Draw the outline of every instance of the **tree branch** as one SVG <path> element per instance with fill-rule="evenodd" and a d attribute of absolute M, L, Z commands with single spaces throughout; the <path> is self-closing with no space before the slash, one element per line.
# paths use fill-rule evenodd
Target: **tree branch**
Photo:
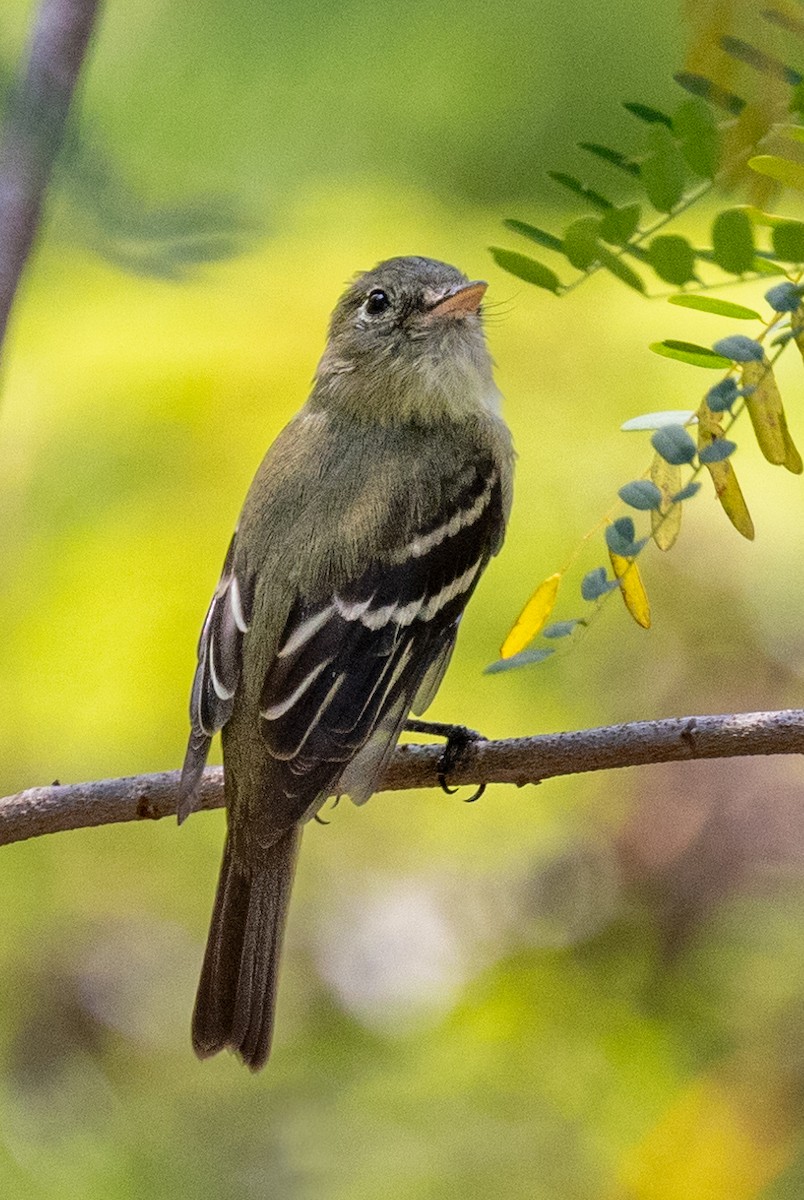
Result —
<path fill-rule="evenodd" d="M 0 348 L 4 338 L 15 294 L 38 228 L 45 195 L 55 160 L 63 141 L 68 113 L 100 5 L 100 0 L 42 0 L 31 40 L 27 68 L 10 101 L 0 155 Z"/>
<path fill-rule="evenodd" d="M 557 776 L 675 761 L 689 761 L 730 757 L 804 753 L 804 710 L 779 711 L 669 719 L 491 742 L 482 740 L 470 745 L 449 778 L 452 784 L 511 783 L 521 786 Z M 139 819 L 158 819 L 175 813 L 179 771 L 71 785 L 32 788 L 0 800 L 0 845 L 55 832 Z M 400 790 L 436 787 L 441 745 L 406 745 L 398 748 L 380 790 Z M 223 805 L 223 773 L 220 767 L 207 768 L 200 789 L 200 808 L 213 809 Z"/>

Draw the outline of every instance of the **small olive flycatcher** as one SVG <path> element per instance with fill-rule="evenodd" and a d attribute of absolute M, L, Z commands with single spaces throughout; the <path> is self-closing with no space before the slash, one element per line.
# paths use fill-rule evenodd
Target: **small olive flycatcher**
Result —
<path fill-rule="evenodd" d="M 332 793 L 347 793 L 360 805 L 376 790 L 409 714 L 428 707 L 448 666 L 462 613 L 488 561 L 501 547 L 511 500 L 513 452 L 481 324 L 481 304 L 487 285 L 443 263 L 422 257 L 399 257 L 357 277 L 336 306 L 310 398 L 269 449 L 252 483 L 201 633 L 191 704 L 192 729 L 182 775 L 179 820 L 190 814 L 213 734 L 222 730 L 228 833 L 193 1019 L 193 1046 L 201 1058 L 231 1047 L 254 1071 L 264 1065 L 270 1052 L 281 945 L 302 828 Z"/>

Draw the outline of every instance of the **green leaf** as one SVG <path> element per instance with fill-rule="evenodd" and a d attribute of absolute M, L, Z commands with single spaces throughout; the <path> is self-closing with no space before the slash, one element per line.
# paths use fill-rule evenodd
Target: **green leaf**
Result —
<path fill-rule="evenodd" d="M 563 621 L 556 622 L 547 626 L 542 632 L 542 636 L 549 639 L 556 639 L 568 636 L 580 624 L 585 623 L 579 619 L 571 619 Z"/>
<path fill-rule="evenodd" d="M 776 180 L 785 186 L 804 191 L 804 165 L 778 156 L 768 155 L 760 155 L 749 159 L 748 166 L 758 173 Z"/>
<path fill-rule="evenodd" d="M 669 303 L 683 307 L 689 308 L 735 319 L 751 319 L 762 320 L 761 315 L 754 310 L 735 303 L 703 295 L 678 294 L 667 298 Z"/>
<path fill-rule="evenodd" d="M 720 462 L 731 456 L 736 449 L 736 443 L 723 437 L 717 437 L 710 443 L 699 450 L 699 460 L 703 463 Z"/>
<path fill-rule="evenodd" d="M 600 237 L 610 244 L 621 246 L 626 245 L 638 227 L 641 215 L 641 207 L 637 204 L 632 204 L 621 207 L 612 208 L 602 218 L 600 225 Z"/>
<path fill-rule="evenodd" d="M 771 227 L 784 223 L 788 218 L 766 212 L 752 205 L 745 205 L 744 210 L 755 225 Z"/>
<path fill-rule="evenodd" d="M 695 496 L 701 488 L 701 483 L 697 481 L 692 481 L 671 497 L 671 503 L 677 503 L 682 502 Z"/>
<path fill-rule="evenodd" d="M 657 236 L 651 241 L 648 252 L 648 261 L 658 276 L 662 279 L 675 285 L 682 285 L 695 278 L 694 271 L 695 253 L 689 242 L 683 237 L 676 235 Z"/>
<path fill-rule="evenodd" d="M 669 129 L 662 124 L 651 125 L 648 136 L 652 153 L 641 165 L 640 171 L 641 179 L 652 205 L 660 212 L 670 213 L 683 196 L 686 172 L 684 162 L 678 146 Z"/>
<path fill-rule="evenodd" d="M 804 262 L 804 223 L 796 221 L 786 221 L 772 229 L 772 241 L 775 252 L 784 261 L 797 263 Z"/>
<path fill-rule="evenodd" d="M 633 520 L 629 517 L 623 517 L 607 526 L 605 532 L 605 539 L 608 547 L 611 552 L 624 558 L 633 558 L 641 551 L 647 539 L 635 542 L 635 529 Z"/>
<path fill-rule="evenodd" d="M 774 126 L 774 132 L 797 142 L 804 143 L 804 126 L 797 124 L 779 124 Z"/>
<path fill-rule="evenodd" d="M 582 217 L 573 222 L 564 232 L 563 241 L 564 252 L 572 266 L 580 270 L 587 270 L 598 258 L 598 236 L 600 225 L 599 219 L 594 217 Z"/>
<path fill-rule="evenodd" d="M 684 425 L 691 421 L 695 416 L 694 410 L 668 410 L 644 414 L 629 420 L 622 424 L 620 429 L 627 432 L 636 431 L 653 431 L 668 425 Z"/>
<path fill-rule="evenodd" d="M 687 431 L 681 425 L 668 425 L 656 431 L 651 438 L 651 443 L 656 452 L 667 462 L 673 465 L 682 465 L 692 462 L 697 452 L 696 444 Z"/>
<path fill-rule="evenodd" d="M 639 275 L 620 257 L 612 253 L 602 245 L 598 245 L 597 255 L 600 265 L 630 287 L 641 293 L 645 293 L 645 285 Z"/>
<path fill-rule="evenodd" d="M 690 167 L 697 175 L 707 179 L 713 178 L 717 171 L 719 158 L 719 132 L 711 107 L 701 100 L 696 98 L 683 103 L 673 115 L 673 132 L 681 143 L 682 154 Z"/>
<path fill-rule="evenodd" d="M 640 511 L 648 511 L 658 508 L 662 501 L 662 494 L 659 488 L 649 480 L 642 479 L 628 483 L 619 489 L 618 495 L 626 504 Z"/>
<path fill-rule="evenodd" d="M 649 124 L 662 124 L 671 129 L 673 124 L 671 117 L 659 110 L 636 102 L 623 102 L 623 107 L 640 120 Z"/>
<path fill-rule="evenodd" d="M 721 108 L 733 116 L 738 116 L 746 106 L 746 101 L 739 96 L 724 89 L 715 84 L 709 78 L 690 72 L 683 71 L 675 74 L 673 78 L 678 84 L 692 95 L 701 97 L 713 106 Z"/>
<path fill-rule="evenodd" d="M 708 390 L 705 397 L 706 404 L 713 413 L 719 413 L 731 410 L 740 395 L 735 378 L 728 376 Z"/>
<path fill-rule="evenodd" d="M 743 208 L 732 208 L 720 212 L 714 220 L 712 228 L 712 242 L 715 261 L 722 269 L 732 274 L 739 275 L 752 269 L 755 256 L 753 228 L 750 218 Z"/>
<path fill-rule="evenodd" d="M 632 517 L 622 517 L 615 521 L 611 527 L 616 529 L 619 536 L 623 539 L 629 542 L 633 542 L 635 538 L 635 526 Z"/>
<path fill-rule="evenodd" d="M 721 339 L 714 344 L 713 349 L 715 353 L 735 362 L 762 362 L 764 358 L 764 352 L 761 343 L 754 339 L 738 334 Z"/>
<path fill-rule="evenodd" d="M 766 53 L 754 45 L 739 38 L 729 35 L 720 36 L 720 46 L 725 52 L 738 61 L 746 63 L 760 73 L 781 79 L 791 87 L 802 82 L 801 74 L 778 59 Z M 767 10 L 763 15 L 768 16 Z"/>
<path fill-rule="evenodd" d="M 602 160 L 633 176 L 639 176 L 639 165 L 617 150 L 597 143 L 581 142 L 578 147 Z"/>
<path fill-rule="evenodd" d="M 802 289 L 788 280 L 769 289 L 765 294 L 765 299 L 772 308 L 779 313 L 796 312 L 802 303 Z"/>
<path fill-rule="evenodd" d="M 707 348 L 693 343 L 671 339 L 665 339 L 664 341 L 651 344 L 649 348 L 656 354 L 693 365 L 710 369 L 728 369 L 731 365 L 731 360 L 724 358 Z"/>
<path fill-rule="evenodd" d="M 587 573 L 581 583 L 581 593 L 584 600 L 592 602 L 599 599 L 608 592 L 620 586 L 617 580 L 608 580 L 605 568 L 599 567 Z"/>
<path fill-rule="evenodd" d="M 783 275 L 787 272 L 779 264 L 771 261 L 764 257 L 757 255 L 752 266 L 752 271 L 758 274 L 766 276 L 776 276 Z"/>
<path fill-rule="evenodd" d="M 563 244 L 560 238 L 546 231 L 516 219 L 504 219 L 503 224 L 508 228 L 524 236 L 543 247 L 563 253 Z"/>
<path fill-rule="evenodd" d="M 483 673 L 488 674 L 500 673 L 520 667 L 540 663 L 555 653 L 553 647 L 541 647 L 522 652 L 509 658 L 498 660 L 486 667 Z"/>
<path fill-rule="evenodd" d="M 563 286 L 554 272 L 543 264 L 535 260 L 521 254 L 496 247 L 490 247 L 491 254 L 498 266 L 524 281 L 552 292 L 559 295 Z"/>
<path fill-rule="evenodd" d="M 575 177 L 562 172 L 548 171 L 547 176 L 561 186 L 599 210 L 604 212 L 613 207 L 612 202 L 580 181 Z"/>

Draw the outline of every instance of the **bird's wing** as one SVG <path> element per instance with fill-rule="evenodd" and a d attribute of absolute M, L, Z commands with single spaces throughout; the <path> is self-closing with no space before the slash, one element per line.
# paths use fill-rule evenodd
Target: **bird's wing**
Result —
<path fill-rule="evenodd" d="M 179 790 L 179 821 L 183 820 L 195 808 L 194 795 L 205 765 L 212 738 L 227 722 L 232 713 L 241 673 L 243 638 L 250 626 L 254 594 L 254 577 L 243 571 L 235 572 L 236 531 L 229 545 L 220 580 L 213 596 L 200 634 L 197 653 L 198 661 L 191 692 L 190 705 L 191 730 Z"/>
<path fill-rule="evenodd" d="M 304 818 L 336 784 L 359 802 L 371 795 L 407 715 L 418 697 L 422 708 L 429 701 L 446 666 L 462 612 L 490 556 L 498 549 L 504 517 L 499 471 L 489 462 L 474 464 L 442 490 L 443 503 L 435 519 L 389 535 L 385 549 L 357 576 L 317 601 L 298 595 L 264 682 L 260 702 L 261 728 L 270 757 L 283 767 L 279 775 L 285 797 L 271 796 L 271 825 L 276 828 Z M 222 660 L 210 652 L 209 663 L 218 670 Z"/>

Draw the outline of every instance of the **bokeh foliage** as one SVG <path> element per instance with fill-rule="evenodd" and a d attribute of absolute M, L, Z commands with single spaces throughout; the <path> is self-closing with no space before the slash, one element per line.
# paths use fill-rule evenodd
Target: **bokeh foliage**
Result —
<path fill-rule="evenodd" d="M 718 502 L 702 493 L 685 515 L 687 534 L 657 567 L 650 591 L 664 618 L 649 632 L 610 617 L 579 653 L 535 672 L 483 677 L 512 613 L 608 505 L 613 480 L 631 478 L 635 444 L 616 429 L 628 416 L 686 405 L 678 364 L 641 351 L 658 336 L 694 341 L 701 315 L 669 307 L 662 316 L 616 281 L 554 302 L 488 263 L 487 231 L 526 195 L 539 226 L 564 219 L 536 178 L 579 127 L 604 144 L 622 133 L 613 112 L 624 88 L 665 107 L 678 57 L 675 5 L 523 5 L 278 7 L 148 2 L 108 8 L 84 96 L 83 163 L 103 162 L 128 198 L 106 241 L 93 237 L 105 187 L 72 195 L 69 159 L 11 331 L 0 425 L 0 684 L 4 701 L 0 789 L 165 768 L 181 761 L 196 635 L 243 495 L 263 450 L 304 398 L 336 295 L 351 273 L 391 253 L 432 253 L 490 280 L 489 335 L 519 452 L 517 497 L 507 546 L 481 583 L 433 714 L 504 736 L 671 713 L 777 707 L 799 700 L 804 651 L 799 609 L 804 536 L 796 501 L 763 462 L 738 450 L 758 539 L 710 538 Z M 804 1176 L 800 1143 L 802 858 L 801 768 L 782 761 L 664 768 L 489 792 L 473 807 L 435 794 L 380 796 L 360 812 L 345 804 L 307 832 L 289 934 L 275 1059 L 258 1079 L 225 1058 L 199 1065 L 189 1052 L 189 1016 L 222 842 L 222 815 L 69 834 L 4 849 L 0 877 L 0 1189 L 13 1197 L 207 1197 L 591 1200 L 797 1200 Z M 201 253 L 179 282 L 139 253 L 154 241 L 163 262 L 165 214 L 199 205 L 199 196 L 249 234 L 219 263 Z M 0 43 L 11 63 L 32 6 L 4 7 Z M 784 394 L 800 394 L 799 364 L 779 364 Z M 113 260 L 122 225 L 138 261 Z M 729 319 L 712 316 L 712 342 L 733 332 Z M 760 306 L 763 288 L 750 285 L 733 299 Z M 801 407 L 791 403 L 792 436 L 802 439 Z M 590 545 L 578 559 L 581 573 L 598 562 Z"/>
<path fill-rule="evenodd" d="M 676 544 L 685 504 L 700 492 L 699 474 L 709 474 L 716 498 L 736 531 L 753 541 L 756 530 L 731 460 L 738 444 L 728 436 L 742 415 L 749 417 L 757 444 L 766 461 L 800 476 L 804 464 L 791 434 L 774 367 L 787 345 L 795 342 L 804 357 L 804 222 L 748 204 L 721 206 L 712 215 L 708 241 L 702 246 L 666 227 L 705 202 L 732 191 L 767 192 L 767 185 L 804 193 L 804 167 L 799 156 L 804 137 L 804 77 L 795 67 L 754 43 L 733 36 L 722 12 L 706 34 L 725 58 L 747 65 L 754 73 L 741 95 L 724 87 L 716 60 L 705 74 L 681 69 L 673 78 L 688 96 L 670 113 L 635 100 L 622 106 L 646 128 L 643 151 L 635 156 L 596 142 L 579 142 L 579 147 L 629 181 L 626 202 L 618 204 L 594 186 L 566 172 L 549 170 L 546 176 L 597 215 L 576 217 L 560 235 L 511 217 L 505 227 L 563 259 L 580 274 L 566 284 L 547 263 L 500 247 L 490 249 L 496 263 L 516 278 L 563 297 L 601 270 L 642 295 L 649 295 L 645 273 L 684 290 L 666 297 L 670 303 L 692 311 L 754 323 L 753 337 L 737 331 L 708 346 L 669 337 L 649 347 L 662 357 L 725 373 L 691 409 L 643 413 L 623 424 L 624 431 L 652 430 L 653 460 L 642 476 L 618 488 L 618 497 L 632 514 L 618 516 L 616 506 L 601 521 L 612 570 L 596 566 L 580 580 L 581 599 L 595 608 L 549 625 L 562 582 L 577 557 L 539 583 L 502 644 L 499 659 L 487 669 L 494 673 L 546 661 L 554 652 L 553 640 L 567 638 L 569 646 L 591 623 L 613 591 L 619 591 L 629 613 L 641 628 L 651 628 L 651 607 L 637 560 L 651 540 L 664 552 Z M 724 285 L 724 274 L 744 283 L 781 275 L 764 295 L 770 315 L 707 293 Z M 760 13 L 766 24 L 790 35 L 804 35 L 804 24 L 783 11 L 772 9 Z M 651 514 L 648 535 L 638 537 L 633 512 Z M 768 78 L 783 86 L 775 107 L 768 102 Z M 796 54 L 795 37 L 787 38 L 786 53 Z M 528 647 L 541 634 L 542 645 Z"/>

